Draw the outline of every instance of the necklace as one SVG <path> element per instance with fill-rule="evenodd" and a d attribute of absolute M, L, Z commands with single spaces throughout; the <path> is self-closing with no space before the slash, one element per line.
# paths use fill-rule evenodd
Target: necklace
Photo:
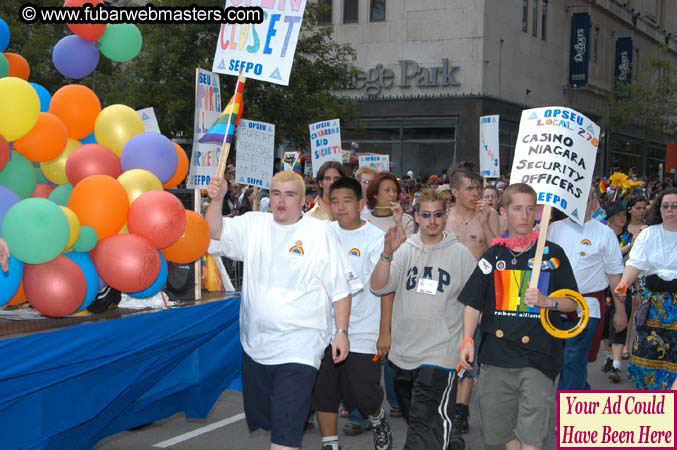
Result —
<path fill-rule="evenodd" d="M 499 245 L 501 246 L 505 246 L 510 249 L 521 247 L 530 246 L 538 240 L 538 231 L 533 231 L 529 236 L 521 238 L 514 238 L 510 237 L 500 238 L 496 238 L 491 242 L 491 246 Z"/>
<path fill-rule="evenodd" d="M 512 256 L 511 263 L 514 267 L 517 263 L 517 258 L 529 250 L 530 250 L 531 247 L 530 247 L 525 250 L 516 254 L 511 250 L 513 249 L 508 248 L 509 251 Z"/>

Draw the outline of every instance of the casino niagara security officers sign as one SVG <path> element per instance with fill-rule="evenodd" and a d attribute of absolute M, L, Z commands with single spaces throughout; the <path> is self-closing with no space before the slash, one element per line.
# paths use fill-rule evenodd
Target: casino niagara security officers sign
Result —
<path fill-rule="evenodd" d="M 583 224 L 589 190 L 591 185 L 599 141 L 600 127 L 587 117 L 572 109 L 564 107 L 546 107 L 526 110 L 522 112 L 512 169 L 510 183 L 522 182 L 531 185 L 538 194 L 537 203 L 556 207 L 579 224 Z"/>

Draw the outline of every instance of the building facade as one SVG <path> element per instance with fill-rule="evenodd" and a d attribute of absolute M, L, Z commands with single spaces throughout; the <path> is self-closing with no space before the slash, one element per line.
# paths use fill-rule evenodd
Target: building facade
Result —
<path fill-rule="evenodd" d="M 357 53 L 356 60 L 351 64 L 352 76 L 339 94 L 357 100 L 356 120 L 342 126 L 343 147 L 390 155 L 394 173 L 400 175 L 412 170 L 418 177 L 439 173 L 456 161 L 479 159 L 479 117 L 500 114 L 500 155 L 501 173 L 509 172 L 521 113 L 524 108 L 557 105 L 572 107 L 602 124 L 606 106 L 616 79 L 631 78 L 641 58 L 661 44 L 667 45 L 669 58 L 677 66 L 677 1 L 663 0 L 318 0 L 332 7 L 323 22 L 333 26 L 335 38 L 339 43 L 350 43 Z M 595 173 L 606 173 L 614 167 L 653 175 L 665 157 L 667 137 L 649 138 L 640 130 L 620 130 L 605 126 Z"/>

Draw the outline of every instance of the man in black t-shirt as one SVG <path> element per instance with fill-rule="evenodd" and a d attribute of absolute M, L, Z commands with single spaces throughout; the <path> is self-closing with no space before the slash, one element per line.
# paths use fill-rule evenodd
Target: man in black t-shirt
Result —
<path fill-rule="evenodd" d="M 479 387 L 480 409 L 484 441 L 487 446 L 503 446 L 507 449 L 541 448 L 549 431 L 549 422 L 554 401 L 554 380 L 561 369 L 563 358 L 563 341 L 548 334 L 540 324 L 540 308 L 549 308 L 550 319 L 555 327 L 561 328 L 560 312 L 575 311 L 577 306 L 574 301 L 564 298 L 552 298 L 545 295 L 564 288 L 577 290 L 576 282 L 569 262 L 561 247 L 546 240 L 538 289 L 529 287 L 538 234 L 532 232 L 535 220 L 536 193 L 529 185 L 519 183 L 508 186 L 503 195 L 501 213 L 508 223 L 508 237 L 496 241 L 483 255 L 473 273 L 459 296 L 459 301 L 466 305 L 464 312 L 464 339 L 461 345 L 460 364 L 467 369 L 471 369 L 474 356 L 474 335 L 481 315 L 481 343 L 478 356 L 480 366 Z"/>

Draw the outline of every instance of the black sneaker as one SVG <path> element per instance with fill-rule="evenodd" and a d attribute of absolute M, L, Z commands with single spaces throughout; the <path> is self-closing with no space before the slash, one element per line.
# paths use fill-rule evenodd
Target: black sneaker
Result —
<path fill-rule="evenodd" d="M 465 442 L 462 436 L 453 434 L 453 431 L 452 434 L 447 450 L 465 450 Z"/>
<path fill-rule="evenodd" d="M 614 368 L 612 368 L 609 374 L 609 379 L 614 383 L 620 383 L 622 377 L 620 369 Z"/>
<path fill-rule="evenodd" d="M 384 415 L 382 419 L 376 424 L 372 425 L 374 441 L 374 450 L 392 450 L 392 431 L 386 416 Z"/>
<path fill-rule="evenodd" d="M 323 450 L 333 450 L 333 448 L 331 444 L 326 444 L 320 449 Z M 342 448 L 339 444 L 338 449 L 341 450 L 342 450 Z"/>
<path fill-rule="evenodd" d="M 608 357 L 607 358 L 601 370 L 604 373 L 608 373 L 613 367 L 613 362 L 612 358 Z"/>
<path fill-rule="evenodd" d="M 455 411 L 454 415 L 452 419 L 452 429 L 455 430 L 456 434 L 463 434 L 468 433 L 469 429 L 468 417 L 469 415 L 469 409 L 468 405 L 462 404 L 457 403 L 455 407 Z"/>

